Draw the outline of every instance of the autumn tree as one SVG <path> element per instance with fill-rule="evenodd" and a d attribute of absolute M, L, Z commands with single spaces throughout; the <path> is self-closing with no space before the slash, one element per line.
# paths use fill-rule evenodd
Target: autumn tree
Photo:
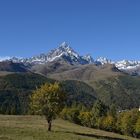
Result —
<path fill-rule="evenodd" d="M 30 102 L 31 109 L 35 114 L 39 114 L 44 115 L 48 123 L 48 131 L 51 131 L 52 122 L 56 117 L 62 110 L 64 106 L 65 95 L 63 91 L 62 90 L 62 89 L 58 83 L 54 83 L 56 84 L 47 84 L 43 85 L 39 88 L 34 91 L 31 97 L 31 104 Z"/>
<path fill-rule="evenodd" d="M 102 129 L 113 132 L 114 130 L 115 132 L 116 125 L 116 121 L 114 117 L 110 115 L 107 115 L 107 116 L 103 118 L 102 123 Z"/>
<path fill-rule="evenodd" d="M 91 123 L 92 119 L 91 121 L 92 117 L 92 113 L 90 112 L 80 112 L 79 117 L 78 115 L 81 125 L 89 127 L 92 127 L 92 121 Z"/>
<path fill-rule="evenodd" d="M 121 113 L 119 118 L 118 121 L 118 123 L 119 121 L 118 126 L 123 134 L 134 136 L 135 134 L 135 125 L 136 125 L 139 114 L 138 110 L 136 109 L 131 110 L 126 112 Z"/>

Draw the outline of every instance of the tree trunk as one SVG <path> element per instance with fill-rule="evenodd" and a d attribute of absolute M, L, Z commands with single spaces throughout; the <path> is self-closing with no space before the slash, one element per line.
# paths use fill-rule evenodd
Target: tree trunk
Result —
<path fill-rule="evenodd" d="M 51 131 L 52 122 L 50 121 L 48 121 L 48 131 Z"/>

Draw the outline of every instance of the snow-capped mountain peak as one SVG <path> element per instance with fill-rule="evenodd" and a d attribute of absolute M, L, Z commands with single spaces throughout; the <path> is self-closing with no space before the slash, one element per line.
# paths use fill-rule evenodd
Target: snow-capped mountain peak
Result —
<path fill-rule="evenodd" d="M 7 57 L 4 59 L 1 58 L 1 61 L 8 60 L 15 62 L 21 62 L 26 64 L 30 63 L 28 64 L 44 64 L 46 63 L 55 61 L 59 59 L 62 59 L 68 63 L 73 64 L 89 64 L 94 62 L 93 58 L 89 55 L 83 56 L 81 56 L 71 48 L 69 44 L 65 42 L 61 43 L 58 47 L 58 48 L 52 50 L 46 54 L 47 53 L 43 53 L 39 55 L 33 57 L 27 58 L 10 57 L 9 58 Z"/>
<path fill-rule="evenodd" d="M 46 61 L 49 62 L 51 62 L 61 57 L 65 56 L 69 57 L 68 56 L 72 58 L 70 59 L 74 59 L 77 58 L 78 59 L 79 58 L 79 54 L 74 51 L 66 42 L 63 42 L 63 43 L 59 45 L 59 47 L 51 51 L 47 54 L 46 55 L 46 59 L 47 57 Z"/>
<path fill-rule="evenodd" d="M 108 64 L 110 64 L 114 63 L 110 60 L 104 57 L 99 57 L 96 61 L 101 63 L 102 65 L 110 63 Z"/>
<path fill-rule="evenodd" d="M 14 57 L 16 56 L 12 57 L 7 56 L 5 57 L 0 57 L 0 62 L 7 61 L 17 62 L 15 63 L 19 62 L 18 63 L 22 62 L 22 59 L 24 58 L 18 57 Z"/>
<path fill-rule="evenodd" d="M 65 50 L 66 51 L 72 50 L 72 49 L 68 43 L 64 42 L 60 44 L 58 48 L 61 49 Z"/>
<path fill-rule="evenodd" d="M 26 63 L 37 64 L 44 64 L 46 63 L 55 61 L 59 59 L 62 59 L 67 62 L 71 64 L 88 64 L 92 62 L 93 58 L 92 59 L 90 55 L 90 58 L 88 55 L 88 59 L 86 56 L 86 58 L 82 56 L 81 56 L 70 47 L 70 45 L 65 42 L 64 42 L 57 47 L 59 48 L 54 49 L 47 53 L 48 54 L 43 53 L 37 56 L 32 57 L 27 59 L 21 60 L 19 60 Z"/>
<path fill-rule="evenodd" d="M 79 56 L 79 54 L 74 51 L 70 46 L 71 45 L 69 45 L 65 42 L 64 42 L 61 44 L 60 45 L 58 48 L 58 49 L 55 50 L 61 53 L 72 55 L 78 58 Z"/>
<path fill-rule="evenodd" d="M 121 70 L 130 69 L 134 69 L 140 66 L 140 62 L 138 61 L 133 61 L 125 60 L 121 60 L 123 61 L 119 61 L 115 63 L 116 67 Z"/>
<path fill-rule="evenodd" d="M 83 55 L 83 59 L 84 59 L 90 63 L 90 64 L 93 63 L 94 63 L 94 61 L 93 57 L 89 54 L 88 54 L 84 56 Z"/>
<path fill-rule="evenodd" d="M 6 56 L 4 57 L 0 57 L 0 62 L 9 60 L 10 59 L 12 58 L 7 56 Z"/>

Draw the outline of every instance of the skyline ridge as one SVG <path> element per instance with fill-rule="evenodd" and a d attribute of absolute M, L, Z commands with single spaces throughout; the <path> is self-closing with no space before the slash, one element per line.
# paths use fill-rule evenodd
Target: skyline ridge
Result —
<path fill-rule="evenodd" d="M 53 51 L 56 51 L 58 49 L 64 48 L 64 51 L 68 51 L 66 50 L 69 49 L 75 53 L 79 56 L 82 57 L 86 57 L 86 56 L 88 57 L 89 56 L 93 58 L 93 60 L 98 61 L 96 60 L 102 59 L 106 59 L 113 62 L 126 61 L 138 61 L 139 63 L 140 59 L 139 60 L 131 59 L 126 59 L 114 60 L 110 58 L 102 56 L 101 55 L 97 57 L 92 56 L 90 53 L 84 54 L 83 55 L 81 54 L 77 51 L 71 46 L 69 44 L 67 41 L 63 41 L 62 43 L 58 43 L 60 44 L 58 45 L 50 50 L 49 50 L 46 52 L 40 52 L 42 53 L 38 52 L 38 54 L 31 56 L 28 57 L 24 56 L 26 57 L 22 56 L 7 56 L 9 55 L 5 56 L 0 56 L 0 61 L 9 60 L 13 58 L 23 59 L 27 59 L 25 58 L 29 59 L 35 57 L 36 57 L 43 54 L 46 55 L 47 55 Z"/>

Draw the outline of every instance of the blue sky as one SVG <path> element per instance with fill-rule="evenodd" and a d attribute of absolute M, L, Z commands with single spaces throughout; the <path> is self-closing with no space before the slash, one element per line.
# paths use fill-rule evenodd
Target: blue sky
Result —
<path fill-rule="evenodd" d="M 58 46 L 61 42 L 65 41 L 69 43 L 71 46 L 73 48 L 82 55 L 89 53 L 95 58 L 102 56 L 107 57 L 114 60 L 127 59 L 133 59 L 140 60 L 140 0 L 1 0 L 0 3 L 0 56 L 17 56 L 28 57 L 39 54 L 43 52 L 47 52 L 52 49 Z"/>

